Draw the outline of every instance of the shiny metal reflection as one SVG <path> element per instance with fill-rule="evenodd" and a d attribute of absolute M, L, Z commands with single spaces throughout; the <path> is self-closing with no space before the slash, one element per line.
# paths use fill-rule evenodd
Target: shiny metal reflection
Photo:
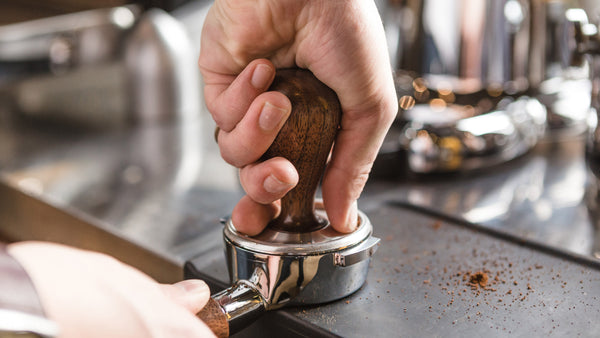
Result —
<path fill-rule="evenodd" d="M 406 1 L 380 1 L 380 6 L 391 50 L 391 55 L 394 68 L 427 79 L 430 89 L 439 90 L 449 84 L 454 93 L 463 94 L 475 93 L 490 87 L 499 86 L 504 91 L 511 94 L 522 93 L 530 87 L 530 75 L 532 68 L 544 66 L 529 61 L 532 25 L 532 12 L 536 2 L 525 0 L 408 0 Z"/>
<path fill-rule="evenodd" d="M 571 13 L 563 1 L 505 0 L 492 1 L 458 0 L 391 1 L 380 0 L 379 4 L 384 21 L 394 67 L 400 109 L 395 129 L 399 135 L 389 135 L 380 157 L 388 159 L 394 147 L 403 160 L 391 160 L 396 165 L 406 165 L 409 172 L 430 173 L 464 171 L 485 168 L 511 160 L 527 152 L 543 139 L 554 141 L 583 135 L 588 129 L 590 94 L 587 63 L 580 56 L 578 64 L 569 59 L 583 46 L 575 43 L 568 17 L 582 17 L 580 12 Z M 594 30 L 586 21 L 580 28 L 588 34 Z"/>
<path fill-rule="evenodd" d="M 19 115 L 29 119 L 48 121 L 91 129 L 111 130 L 138 125 L 152 125 L 175 121 L 186 122 L 200 112 L 200 83 L 196 62 L 196 53 L 186 32 L 181 23 L 164 11 L 154 9 L 142 12 L 140 8 L 134 5 L 94 10 L 10 25 L 0 27 L 0 91 L 9 101 Z"/>
<path fill-rule="evenodd" d="M 292 304 L 318 304 L 343 298 L 359 289 L 365 281 L 371 256 L 375 253 L 380 240 L 372 235 L 372 226 L 366 215 L 359 211 L 359 228 L 351 234 L 341 234 L 334 231 L 328 226 L 304 235 L 300 239 L 296 233 L 269 230 L 255 237 L 246 236 L 237 232 L 231 220 L 225 224 L 224 235 L 226 254 L 232 286 L 213 296 L 227 315 L 232 333 L 238 328 L 245 327 L 264 311 Z M 317 202 L 317 211 L 323 213 L 322 205 Z"/>
<path fill-rule="evenodd" d="M 499 101 L 494 109 L 486 113 L 474 114 L 475 108 L 470 106 L 448 105 L 440 108 L 430 105 L 417 105 L 405 114 L 406 122 L 399 135 L 398 143 L 405 152 L 409 169 L 415 173 L 433 173 L 480 169 L 496 165 L 510 160 L 522 155 L 535 146 L 544 135 L 546 126 L 546 108 L 535 99 L 528 97 L 514 98 L 506 97 Z"/>

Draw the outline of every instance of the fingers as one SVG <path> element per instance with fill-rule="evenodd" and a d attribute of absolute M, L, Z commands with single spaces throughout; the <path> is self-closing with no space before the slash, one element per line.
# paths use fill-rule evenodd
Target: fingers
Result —
<path fill-rule="evenodd" d="M 242 168 L 256 161 L 271 143 L 282 124 L 278 119 L 285 120 L 289 103 L 277 93 L 265 93 L 272 79 L 275 67 L 268 60 L 254 60 L 243 68 L 247 61 L 260 57 L 269 57 L 279 67 L 296 65 L 310 70 L 337 93 L 343 110 L 341 126 L 331 160 L 324 178 L 323 194 L 326 210 L 333 227 L 340 232 L 348 232 L 356 229 L 356 202 L 363 188 L 379 148 L 397 110 L 397 103 L 383 27 L 374 2 L 370 1 L 331 2 L 298 2 L 299 9 L 295 21 L 278 14 L 267 17 L 279 20 L 267 29 L 258 30 L 262 25 L 255 25 L 258 32 L 274 31 L 273 27 L 281 28 L 291 22 L 290 30 L 277 29 L 277 34 L 240 34 L 249 31 L 247 24 L 261 23 L 257 20 L 248 20 L 246 25 L 235 25 L 239 18 L 231 16 L 227 30 L 221 25 L 206 25 L 209 29 L 203 30 L 203 40 L 214 43 L 203 45 L 200 64 L 206 85 L 205 94 L 210 111 L 221 130 L 218 137 L 221 153 L 228 163 Z M 267 203 L 280 195 L 279 189 L 286 192 L 291 176 L 282 179 L 275 173 L 266 174 L 268 170 L 255 165 L 241 171 L 244 187 L 249 195 L 240 201 L 232 217 L 240 231 L 258 233 L 271 218 L 275 204 Z M 263 128 L 259 123 L 264 111 L 266 120 L 272 122 L 273 129 Z M 255 6 L 244 9 L 242 18 L 248 18 Z M 249 42 L 248 36 L 261 36 L 255 41 Z M 266 180 L 274 174 L 273 180 Z"/>
<path fill-rule="evenodd" d="M 332 154 L 331 160 L 328 165 L 324 176 L 322 192 L 326 211 L 333 228 L 340 232 L 346 233 L 354 231 L 357 227 L 357 208 L 356 203 L 367 181 L 371 169 L 385 135 L 395 115 L 396 107 L 395 95 L 390 95 L 387 100 L 382 100 L 371 108 L 363 112 L 346 113 L 342 119 L 342 126 L 338 133 Z M 373 111 L 378 113 L 373 115 Z"/>
<path fill-rule="evenodd" d="M 279 203 L 274 203 L 298 183 L 298 174 L 290 162 L 282 158 L 274 158 L 261 163 L 256 163 L 272 143 L 291 111 L 291 103 L 286 96 L 278 92 L 264 92 L 272 82 L 276 70 L 268 60 L 254 60 L 236 77 L 203 71 L 206 84 L 205 95 L 208 107 L 220 130 L 217 139 L 223 160 L 240 169 L 240 180 L 248 195 L 242 198 L 232 213 L 232 220 L 237 230 L 248 235 L 255 235 L 261 232 L 266 226 L 279 212 Z"/>
<path fill-rule="evenodd" d="M 244 196 L 233 209 L 232 214 L 232 221 L 237 231 L 245 234 L 251 236 L 257 235 L 264 230 L 270 220 L 276 217 L 280 211 L 280 204 L 276 202 L 268 204 L 260 204 L 248 196 Z"/>
<path fill-rule="evenodd" d="M 240 181 L 248 196 L 258 203 L 263 204 L 269 204 L 281 198 L 298 183 L 299 176 L 293 165 L 287 160 L 281 157 L 275 157 L 263 162 L 249 165 L 240 170 Z"/>
<path fill-rule="evenodd" d="M 229 75 L 222 75 L 205 71 L 205 93 L 207 105 L 220 130 L 217 137 L 222 156 L 226 162 L 239 168 L 256 161 L 268 148 L 291 112 L 291 103 L 285 95 L 277 92 L 266 92 L 275 75 L 275 68 L 267 59 L 253 60 L 237 77 Z"/>
<path fill-rule="evenodd" d="M 368 176 L 358 176 L 362 179 L 356 179 L 348 185 L 347 179 L 352 176 L 335 169 L 328 170 L 329 175 L 326 175 L 323 181 L 323 202 L 329 220 L 332 227 L 339 232 L 345 233 L 349 233 L 355 230 L 358 226 L 357 200 L 364 186 L 364 182 Z"/>
<path fill-rule="evenodd" d="M 193 314 L 198 313 L 207 303 L 210 297 L 210 292 L 209 288 L 203 280 L 185 280 L 174 284 L 163 284 L 159 286 L 168 298 L 175 303 L 181 306 Z"/>
<path fill-rule="evenodd" d="M 281 157 L 275 157 L 260 163 L 252 164 L 245 167 L 240 170 L 240 180 L 244 189 L 248 195 L 244 196 L 237 204 L 232 213 L 232 221 L 237 231 L 250 236 L 256 235 L 263 231 L 269 222 L 279 214 L 280 210 L 280 200 L 287 192 L 295 187 L 298 182 L 299 177 L 297 172 L 293 165 L 286 159 Z"/>
<path fill-rule="evenodd" d="M 218 136 L 218 141 L 222 157 L 230 164 L 240 168 L 250 163 L 257 161 L 260 157 L 268 148 L 287 119 L 291 111 L 291 104 L 288 98 L 284 95 L 278 92 L 267 92 L 258 96 L 252 103 L 243 117 L 231 131 L 221 129 Z"/>
<path fill-rule="evenodd" d="M 334 39 L 326 39 L 327 35 L 314 35 L 302 42 L 298 49 L 297 62 L 301 65 L 308 65 L 314 74 L 338 94 L 343 112 L 340 129 L 336 138 L 331 160 L 327 168 L 323 182 L 323 198 L 327 214 L 333 227 L 339 232 L 350 232 L 356 228 L 356 202 L 366 182 L 373 163 L 387 131 L 397 112 L 397 100 L 383 28 L 374 1 L 359 1 L 357 2 L 335 2 L 340 5 L 332 15 L 318 17 L 329 20 L 321 23 L 325 27 L 332 27 L 331 20 L 337 21 L 346 30 L 339 30 Z"/>
<path fill-rule="evenodd" d="M 244 189 L 248 194 L 241 199 L 235 207 L 232 213 L 232 221 L 236 230 L 247 235 L 252 236 L 256 235 L 263 231 L 269 222 L 279 214 L 280 210 L 280 200 L 287 192 L 295 187 L 298 182 L 299 177 L 297 172 L 293 165 L 286 159 L 281 157 L 275 157 L 260 163 L 252 164 L 245 167 L 240 170 L 240 180 Z"/>
<path fill-rule="evenodd" d="M 246 113 L 251 104 L 256 97 L 268 89 L 275 75 L 275 68 L 271 62 L 265 59 L 251 61 L 239 75 L 215 73 L 205 68 L 201 68 L 205 85 L 204 91 L 207 107 L 218 126 L 225 131 L 231 131 Z"/>

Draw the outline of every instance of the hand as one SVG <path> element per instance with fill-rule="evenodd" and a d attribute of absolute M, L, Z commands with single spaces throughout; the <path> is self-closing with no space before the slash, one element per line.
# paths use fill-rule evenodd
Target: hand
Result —
<path fill-rule="evenodd" d="M 357 200 L 365 184 L 381 143 L 397 112 L 397 102 L 383 29 L 374 1 L 364 0 L 341 1 L 337 0 L 308 1 L 286 0 L 216 0 L 207 16 L 202 34 L 199 64 L 205 83 L 205 97 L 207 106 L 219 128 L 218 141 L 222 156 L 229 163 L 240 168 L 240 180 L 247 194 L 233 210 L 232 219 L 238 230 L 250 235 L 258 234 L 279 211 L 278 200 L 297 184 L 298 174 L 290 162 L 279 157 L 258 163 L 260 156 L 268 149 L 290 112 L 290 102 L 282 93 L 266 91 L 273 79 L 276 68 L 300 67 L 310 69 L 315 76 L 335 91 L 340 99 L 343 112 L 340 130 L 324 177 L 322 190 L 326 212 L 333 227 L 340 232 L 352 232 L 357 226 Z"/>
<path fill-rule="evenodd" d="M 19 261 L 28 273 L 35 286 L 47 316 L 60 326 L 60 337 L 214 337 L 208 326 L 193 315 L 201 310 L 210 297 L 210 291 L 204 282 L 197 280 L 187 280 L 171 285 L 161 285 L 139 271 L 107 255 L 77 249 L 55 244 L 36 242 L 22 242 L 9 245 L 9 253 Z"/>

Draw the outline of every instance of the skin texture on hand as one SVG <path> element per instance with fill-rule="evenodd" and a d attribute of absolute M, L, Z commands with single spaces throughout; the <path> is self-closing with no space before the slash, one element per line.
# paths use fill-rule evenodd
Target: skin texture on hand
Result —
<path fill-rule="evenodd" d="M 340 232 L 351 232 L 356 228 L 357 210 L 356 202 L 365 184 L 381 143 L 397 111 L 397 102 L 383 29 L 375 4 L 369 0 L 333 0 L 311 1 L 283 0 L 216 0 L 208 13 L 203 30 L 199 66 L 205 82 L 205 97 L 208 108 L 220 129 L 218 141 L 222 156 L 229 163 L 240 168 L 240 180 L 247 194 L 233 210 L 232 219 L 238 230 L 251 235 L 258 234 L 279 211 L 278 200 L 297 184 L 298 175 L 289 161 L 278 158 L 259 163 L 260 156 L 268 149 L 291 110 L 289 100 L 281 93 L 266 91 L 272 81 L 277 68 L 301 67 L 311 70 L 316 77 L 335 91 L 340 99 L 343 112 L 340 130 L 324 177 L 322 190 L 326 212 L 333 227 Z"/>
<path fill-rule="evenodd" d="M 202 309 L 210 297 L 210 291 L 204 282 L 197 280 L 187 280 L 171 285 L 160 284 L 141 272 L 107 255 L 73 248 L 61 245 L 41 242 L 19 242 L 8 246 L 9 253 L 18 260 L 29 275 L 35 286 L 47 316 L 58 324 L 60 329 L 60 337 L 68 338 L 83 337 L 214 337 L 209 328 L 194 315 Z"/>

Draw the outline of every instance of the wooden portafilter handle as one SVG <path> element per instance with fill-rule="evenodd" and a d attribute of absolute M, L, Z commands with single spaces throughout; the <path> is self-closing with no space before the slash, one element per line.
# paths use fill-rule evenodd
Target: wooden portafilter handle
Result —
<path fill-rule="evenodd" d="M 273 229 L 290 232 L 310 232 L 321 228 L 327 224 L 326 220 L 319 219 L 315 214 L 314 200 L 317 188 L 324 171 L 328 156 L 336 136 L 341 117 L 341 106 L 338 98 L 334 91 L 317 79 L 310 71 L 301 69 L 282 69 L 277 71 L 275 78 L 269 90 L 281 92 L 290 99 L 292 108 L 289 118 L 270 147 L 263 156 L 262 160 L 280 156 L 289 160 L 299 173 L 299 181 L 296 187 L 286 194 L 281 201 L 281 213 L 277 218 L 270 222 L 268 226 Z M 218 337 L 226 337 L 230 335 L 227 316 L 217 302 L 211 298 L 205 308 L 196 315 L 205 322 Z"/>

